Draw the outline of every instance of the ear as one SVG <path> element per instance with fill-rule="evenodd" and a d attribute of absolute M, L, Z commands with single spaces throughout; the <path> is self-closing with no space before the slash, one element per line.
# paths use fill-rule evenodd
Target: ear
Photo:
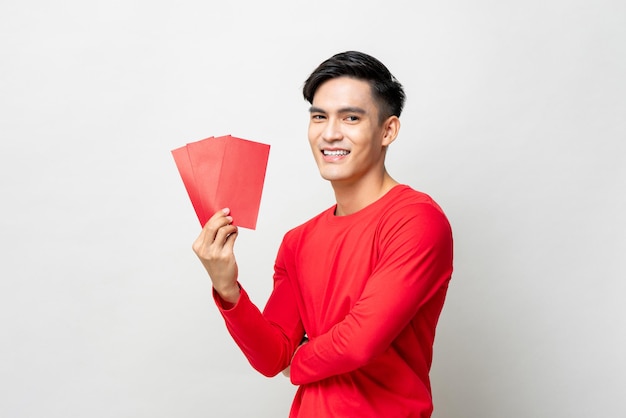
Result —
<path fill-rule="evenodd" d="M 386 147 L 392 143 L 396 138 L 399 132 L 400 126 L 400 119 L 396 116 L 390 116 L 383 124 L 383 132 L 382 145 Z"/>

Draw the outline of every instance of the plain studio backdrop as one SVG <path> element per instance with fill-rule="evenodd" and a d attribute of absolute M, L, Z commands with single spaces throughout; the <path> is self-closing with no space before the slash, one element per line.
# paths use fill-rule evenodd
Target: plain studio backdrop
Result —
<path fill-rule="evenodd" d="M 210 281 L 190 248 L 201 229 L 169 151 L 207 136 L 232 135 L 272 145 L 257 230 L 242 230 L 236 246 L 241 281 L 261 308 L 271 291 L 273 263 L 283 233 L 335 203 L 330 185 L 320 178 L 307 143 L 308 106 L 301 96 L 302 83 L 317 64 L 335 53 L 355 48 L 380 58 L 404 85 L 408 96 L 400 135 L 387 154 L 391 176 L 433 196 L 449 215 L 455 238 L 455 271 L 438 330 L 432 374 L 436 418 L 580 418 L 626 416 L 626 284 L 626 3 L 620 0 L 442 1 L 246 1 L 0 1 L 0 351 L 0 417 L 56 417 L 286 417 L 295 389 L 285 377 L 266 378 L 253 371 L 228 335 L 211 297 Z"/>

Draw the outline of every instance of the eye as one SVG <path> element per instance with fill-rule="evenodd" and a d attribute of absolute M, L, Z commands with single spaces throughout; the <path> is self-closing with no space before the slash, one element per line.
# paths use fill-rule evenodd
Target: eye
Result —
<path fill-rule="evenodd" d="M 359 116 L 355 115 L 350 115 L 345 118 L 345 120 L 348 122 L 358 122 L 360 120 Z"/>
<path fill-rule="evenodd" d="M 321 121 L 325 119 L 325 116 L 321 114 L 311 114 L 311 120 L 314 121 Z"/>

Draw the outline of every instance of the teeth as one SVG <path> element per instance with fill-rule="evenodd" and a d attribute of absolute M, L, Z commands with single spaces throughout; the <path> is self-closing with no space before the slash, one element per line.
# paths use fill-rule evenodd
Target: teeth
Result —
<path fill-rule="evenodd" d="M 345 150 L 323 150 L 323 154 L 327 156 L 334 156 L 345 155 L 349 154 L 349 151 Z"/>

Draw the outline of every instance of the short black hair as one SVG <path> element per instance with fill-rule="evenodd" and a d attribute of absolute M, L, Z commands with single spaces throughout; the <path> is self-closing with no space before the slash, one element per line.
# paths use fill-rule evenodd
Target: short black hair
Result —
<path fill-rule="evenodd" d="M 357 51 L 347 51 L 334 55 L 323 62 L 314 70 L 305 82 L 303 88 L 303 97 L 312 104 L 315 93 L 321 84 L 330 79 L 344 76 L 369 82 L 374 98 L 379 105 L 380 118 L 381 122 L 393 115 L 400 117 L 405 101 L 405 94 L 402 86 L 381 61 L 365 53 Z"/>

